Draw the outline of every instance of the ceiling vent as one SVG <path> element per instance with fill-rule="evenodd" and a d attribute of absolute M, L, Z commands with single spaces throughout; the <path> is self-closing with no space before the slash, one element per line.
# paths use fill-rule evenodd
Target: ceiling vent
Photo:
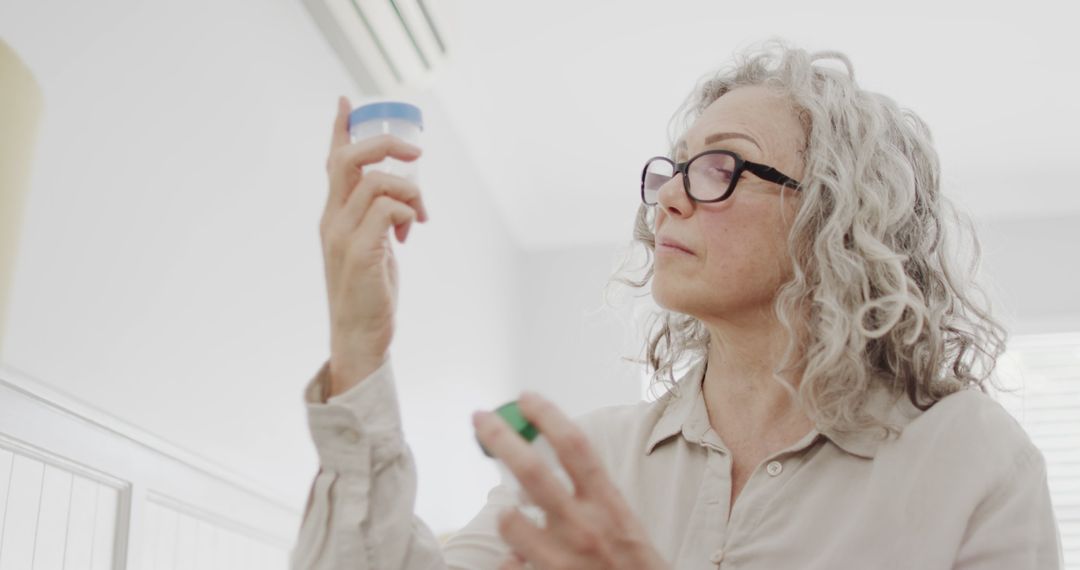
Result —
<path fill-rule="evenodd" d="M 392 96 L 407 90 L 423 89 L 431 84 L 434 74 L 447 59 L 446 31 L 438 10 L 433 11 L 426 0 L 302 0 L 305 6 L 328 41 L 366 96 Z"/>

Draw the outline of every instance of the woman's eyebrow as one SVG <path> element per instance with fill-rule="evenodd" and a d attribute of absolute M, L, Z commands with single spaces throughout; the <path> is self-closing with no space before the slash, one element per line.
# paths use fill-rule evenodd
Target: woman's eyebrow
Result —
<path fill-rule="evenodd" d="M 754 139 L 748 135 L 740 133 L 730 132 L 720 132 L 707 136 L 704 142 L 705 146 L 727 139 L 736 138 L 748 140 L 761 150 L 760 144 Z M 687 149 L 687 144 L 685 139 L 678 141 L 677 150 L 685 152 Z"/>

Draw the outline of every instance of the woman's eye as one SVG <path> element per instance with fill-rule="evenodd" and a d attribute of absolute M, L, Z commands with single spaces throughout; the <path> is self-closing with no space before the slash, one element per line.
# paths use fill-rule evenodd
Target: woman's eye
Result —
<path fill-rule="evenodd" d="M 722 179 L 726 180 L 730 180 L 732 174 L 731 170 L 717 168 L 713 168 L 714 175 Z"/>

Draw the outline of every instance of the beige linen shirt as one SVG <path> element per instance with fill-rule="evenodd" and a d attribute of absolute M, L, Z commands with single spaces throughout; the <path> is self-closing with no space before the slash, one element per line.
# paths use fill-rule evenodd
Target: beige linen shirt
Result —
<path fill-rule="evenodd" d="M 1051 570 L 1064 567 L 1060 536 L 1049 496 L 1044 458 L 1015 420 L 996 401 L 976 390 L 965 390 L 948 396 L 923 413 L 904 397 L 894 402 L 881 389 L 866 409 L 903 429 L 901 436 L 882 441 L 870 433 L 849 436 L 811 431 L 795 444 L 766 458 L 753 472 L 730 511 L 732 461 L 729 450 L 711 427 L 701 389 L 705 366 L 699 363 L 678 381 L 679 389 L 651 402 L 604 407 L 575 418 L 665 560 L 676 569 L 776 570 L 877 569 Z M 389 361 L 363 382 L 323 404 L 320 398 L 329 367 L 326 362 L 305 389 L 310 429 L 320 460 L 290 563 L 293 570 L 495 569 L 509 552 L 496 529 L 497 514 L 518 501 L 502 484 L 493 488 L 475 518 L 441 546 L 425 523 L 413 514 L 417 477 L 410 449 L 403 438 L 392 368 Z"/>

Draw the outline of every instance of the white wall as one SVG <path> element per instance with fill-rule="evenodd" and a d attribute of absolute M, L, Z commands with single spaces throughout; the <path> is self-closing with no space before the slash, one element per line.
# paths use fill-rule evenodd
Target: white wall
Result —
<path fill-rule="evenodd" d="M 548 396 L 570 415 L 580 414 L 604 405 L 633 402 L 641 399 L 643 367 L 623 360 L 622 357 L 636 358 L 642 354 L 639 323 L 632 321 L 635 308 L 630 290 L 621 285 L 615 285 L 608 300 L 604 300 L 604 289 L 616 267 L 626 253 L 625 244 L 612 245 L 584 245 L 571 248 L 531 252 L 526 258 L 520 275 L 523 298 L 523 354 L 521 376 L 524 386 Z"/>
<path fill-rule="evenodd" d="M 1023 334 L 1045 332 L 1080 331 L 1080 216 L 1068 215 L 1054 217 L 1023 219 L 999 219 L 982 223 L 980 230 L 986 273 L 991 293 L 1000 305 L 1002 316 L 1015 332 Z"/>
<path fill-rule="evenodd" d="M 5 364 L 236 472 L 300 510 L 317 465 L 301 403 L 301 389 L 328 355 L 328 322 L 318 224 L 326 194 L 324 162 L 337 95 L 360 96 L 298 2 L 243 0 L 182 2 L 10 0 L 0 4 L 0 35 L 20 53 L 42 83 L 46 103 L 2 355 Z M 419 513 L 437 532 L 458 526 L 476 511 L 496 474 L 473 442 L 469 412 L 508 399 L 518 388 L 511 364 L 516 348 L 515 247 L 476 183 L 479 178 L 434 100 L 420 93 L 427 123 L 421 180 L 432 221 L 413 230 L 406 246 L 397 247 L 403 284 L 394 355 L 407 431 L 420 467 Z"/>

